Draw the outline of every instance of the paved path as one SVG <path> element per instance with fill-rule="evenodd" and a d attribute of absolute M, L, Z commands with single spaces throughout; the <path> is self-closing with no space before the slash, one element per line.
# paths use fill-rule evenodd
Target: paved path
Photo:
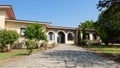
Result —
<path fill-rule="evenodd" d="M 2 68 L 120 68 L 120 66 L 116 64 L 112 61 L 110 61 L 106 59 L 92 53 L 91 52 L 79 47 L 70 45 L 59 45 L 59 46 L 50 50 L 48 50 L 42 53 L 33 54 L 29 56 L 27 56 L 23 58 L 13 61 L 5 65 L 4 64 Z"/>

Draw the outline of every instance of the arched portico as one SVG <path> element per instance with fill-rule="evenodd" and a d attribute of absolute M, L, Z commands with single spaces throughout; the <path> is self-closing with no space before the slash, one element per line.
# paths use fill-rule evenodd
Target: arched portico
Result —
<path fill-rule="evenodd" d="M 69 31 L 68 33 L 67 31 L 67 44 L 74 44 L 74 36 L 75 36 L 73 32 Z"/>
<path fill-rule="evenodd" d="M 66 32 L 63 30 L 58 30 L 56 34 L 57 34 L 57 43 L 66 43 Z"/>
<path fill-rule="evenodd" d="M 54 31 L 53 30 L 49 30 L 47 33 L 47 38 L 49 42 L 50 43 L 54 43 L 55 41 L 56 35 Z"/>
<path fill-rule="evenodd" d="M 57 43 L 65 43 L 65 34 L 62 32 L 58 32 L 57 41 Z"/>
<path fill-rule="evenodd" d="M 47 35 L 51 32 L 55 34 L 55 31 L 51 30 L 49 30 L 48 32 L 47 30 Z"/>
<path fill-rule="evenodd" d="M 73 32 L 67 32 L 67 40 L 69 41 L 70 40 L 74 40 L 74 36 L 75 36 Z"/>
<path fill-rule="evenodd" d="M 53 30 L 49 30 L 47 31 L 47 35 L 49 43 L 50 44 L 55 43 L 53 42 L 57 43 L 68 44 L 74 44 L 74 42 L 75 38 L 74 40 L 75 35 L 74 32 L 68 30 L 64 30 L 54 29 Z"/>

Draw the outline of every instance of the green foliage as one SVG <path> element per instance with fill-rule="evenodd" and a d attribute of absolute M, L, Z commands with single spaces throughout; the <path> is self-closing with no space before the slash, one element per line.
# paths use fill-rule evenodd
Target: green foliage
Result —
<path fill-rule="evenodd" d="M 117 32 L 120 32 L 120 12 L 117 10 L 120 10 L 119 6 L 120 8 L 120 3 L 117 3 L 113 5 L 104 11 L 100 14 L 97 22 L 98 28 L 97 26 L 98 33 L 100 36 L 103 42 L 105 42 L 107 45 L 109 42 L 113 42 L 111 43 L 115 42 L 120 43 L 120 34 Z"/>
<path fill-rule="evenodd" d="M 35 40 L 31 40 L 29 39 L 25 41 L 25 44 L 27 48 L 29 54 L 31 54 L 34 48 L 38 48 L 37 42 Z"/>
<path fill-rule="evenodd" d="M 15 41 L 19 38 L 19 34 L 15 31 L 11 30 L 0 30 L 0 47 L 3 52 L 3 49 L 7 47 L 6 44 L 11 44 L 15 42 L 13 41 Z"/>
<path fill-rule="evenodd" d="M 82 40 L 85 40 L 86 38 L 86 32 L 84 27 L 82 31 L 83 35 Z"/>
<path fill-rule="evenodd" d="M 26 28 L 25 31 L 25 36 L 27 39 L 26 44 L 28 52 L 30 55 L 32 52 L 33 48 L 38 47 L 36 40 L 37 41 L 44 40 L 44 42 L 47 42 L 47 37 L 44 30 L 43 31 L 43 27 L 39 24 L 32 24 Z"/>
<path fill-rule="evenodd" d="M 82 33 L 83 33 L 82 40 L 82 45 L 86 45 L 86 33 L 85 28 L 83 28 Z"/>
<path fill-rule="evenodd" d="M 88 21 L 82 22 L 79 26 L 79 28 L 82 28 L 93 29 L 95 28 L 95 21 L 94 23 L 91 19 L 91 21 L 87 20 Z"/>
<path fill-rule="evenodd" d="M 47 37 L 44 31 L 43 30 L 42 26 L 39 24 L 32 24 L 25 29 L 25 34 L 26 38 L 30 39 L 43 40 L 47 41 Z"/>
<path fill-rule="evenodd" d="M 82 28 L 82 34 L 83 32 L 82 39 L 82 45 L 86 45 L 87 42 L 86 39 L 87 41 L 86 36 L 86 30 L 84 29 L 96 29 L 97 28 L 97 24 L 91 20 L 92 21 L 87 20 L 87 21 L 81 23 L 78 28 Z"/>
<path fill-rule="evenodd" d="M 107 8 L 111 7 L 112 6 L 117 3 L 120 3 L 120 0 L 99 0 L 99 4 L 98 2 L 97 9 L 98 7 L 100 11 L 101 9 L 106 7 Z M 119 10 L 118 9 L 118 11 L 119 11 Z"/>
<path fill-rule="evenodd" d="M 81 32 L 79 27 L 78 29 L 78 38 L 77 36 L 78 40 L 78 46 L 80 46 L 82 42 L 81 37 Z"/>

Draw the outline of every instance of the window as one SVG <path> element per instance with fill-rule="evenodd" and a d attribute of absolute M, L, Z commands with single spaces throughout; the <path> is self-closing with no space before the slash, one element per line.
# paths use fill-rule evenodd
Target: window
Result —
<path fill-rule="evenodd" d="M 25 32 L 24 34 L 25 30 L 25 28 L 21 28 L 20 30 L 20 34 L 21 36 L 25 36 Z"/>
<path fill-rule="evenodd" d="M 70 32 L 68 35 L 68 41 L 72 41 L 73 40 L 73 36 Z"/>
<path fill-rule="evenodd" d="M 49 32 L 48 37 L 48 39 L 52 41 L 53 39 L 54 41 L 55 36 L 54 38 L 54 33 L 53 32 Z"/>

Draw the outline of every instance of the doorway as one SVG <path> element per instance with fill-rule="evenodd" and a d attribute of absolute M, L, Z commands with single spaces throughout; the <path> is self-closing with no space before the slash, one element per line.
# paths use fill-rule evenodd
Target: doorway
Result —
<path fill-rule="evenodd" d="M 60 31 L 61 32 L 58 32 L 57 42 L 60 43 L 65 43 L 65 34 L 64 33 Z"/>

